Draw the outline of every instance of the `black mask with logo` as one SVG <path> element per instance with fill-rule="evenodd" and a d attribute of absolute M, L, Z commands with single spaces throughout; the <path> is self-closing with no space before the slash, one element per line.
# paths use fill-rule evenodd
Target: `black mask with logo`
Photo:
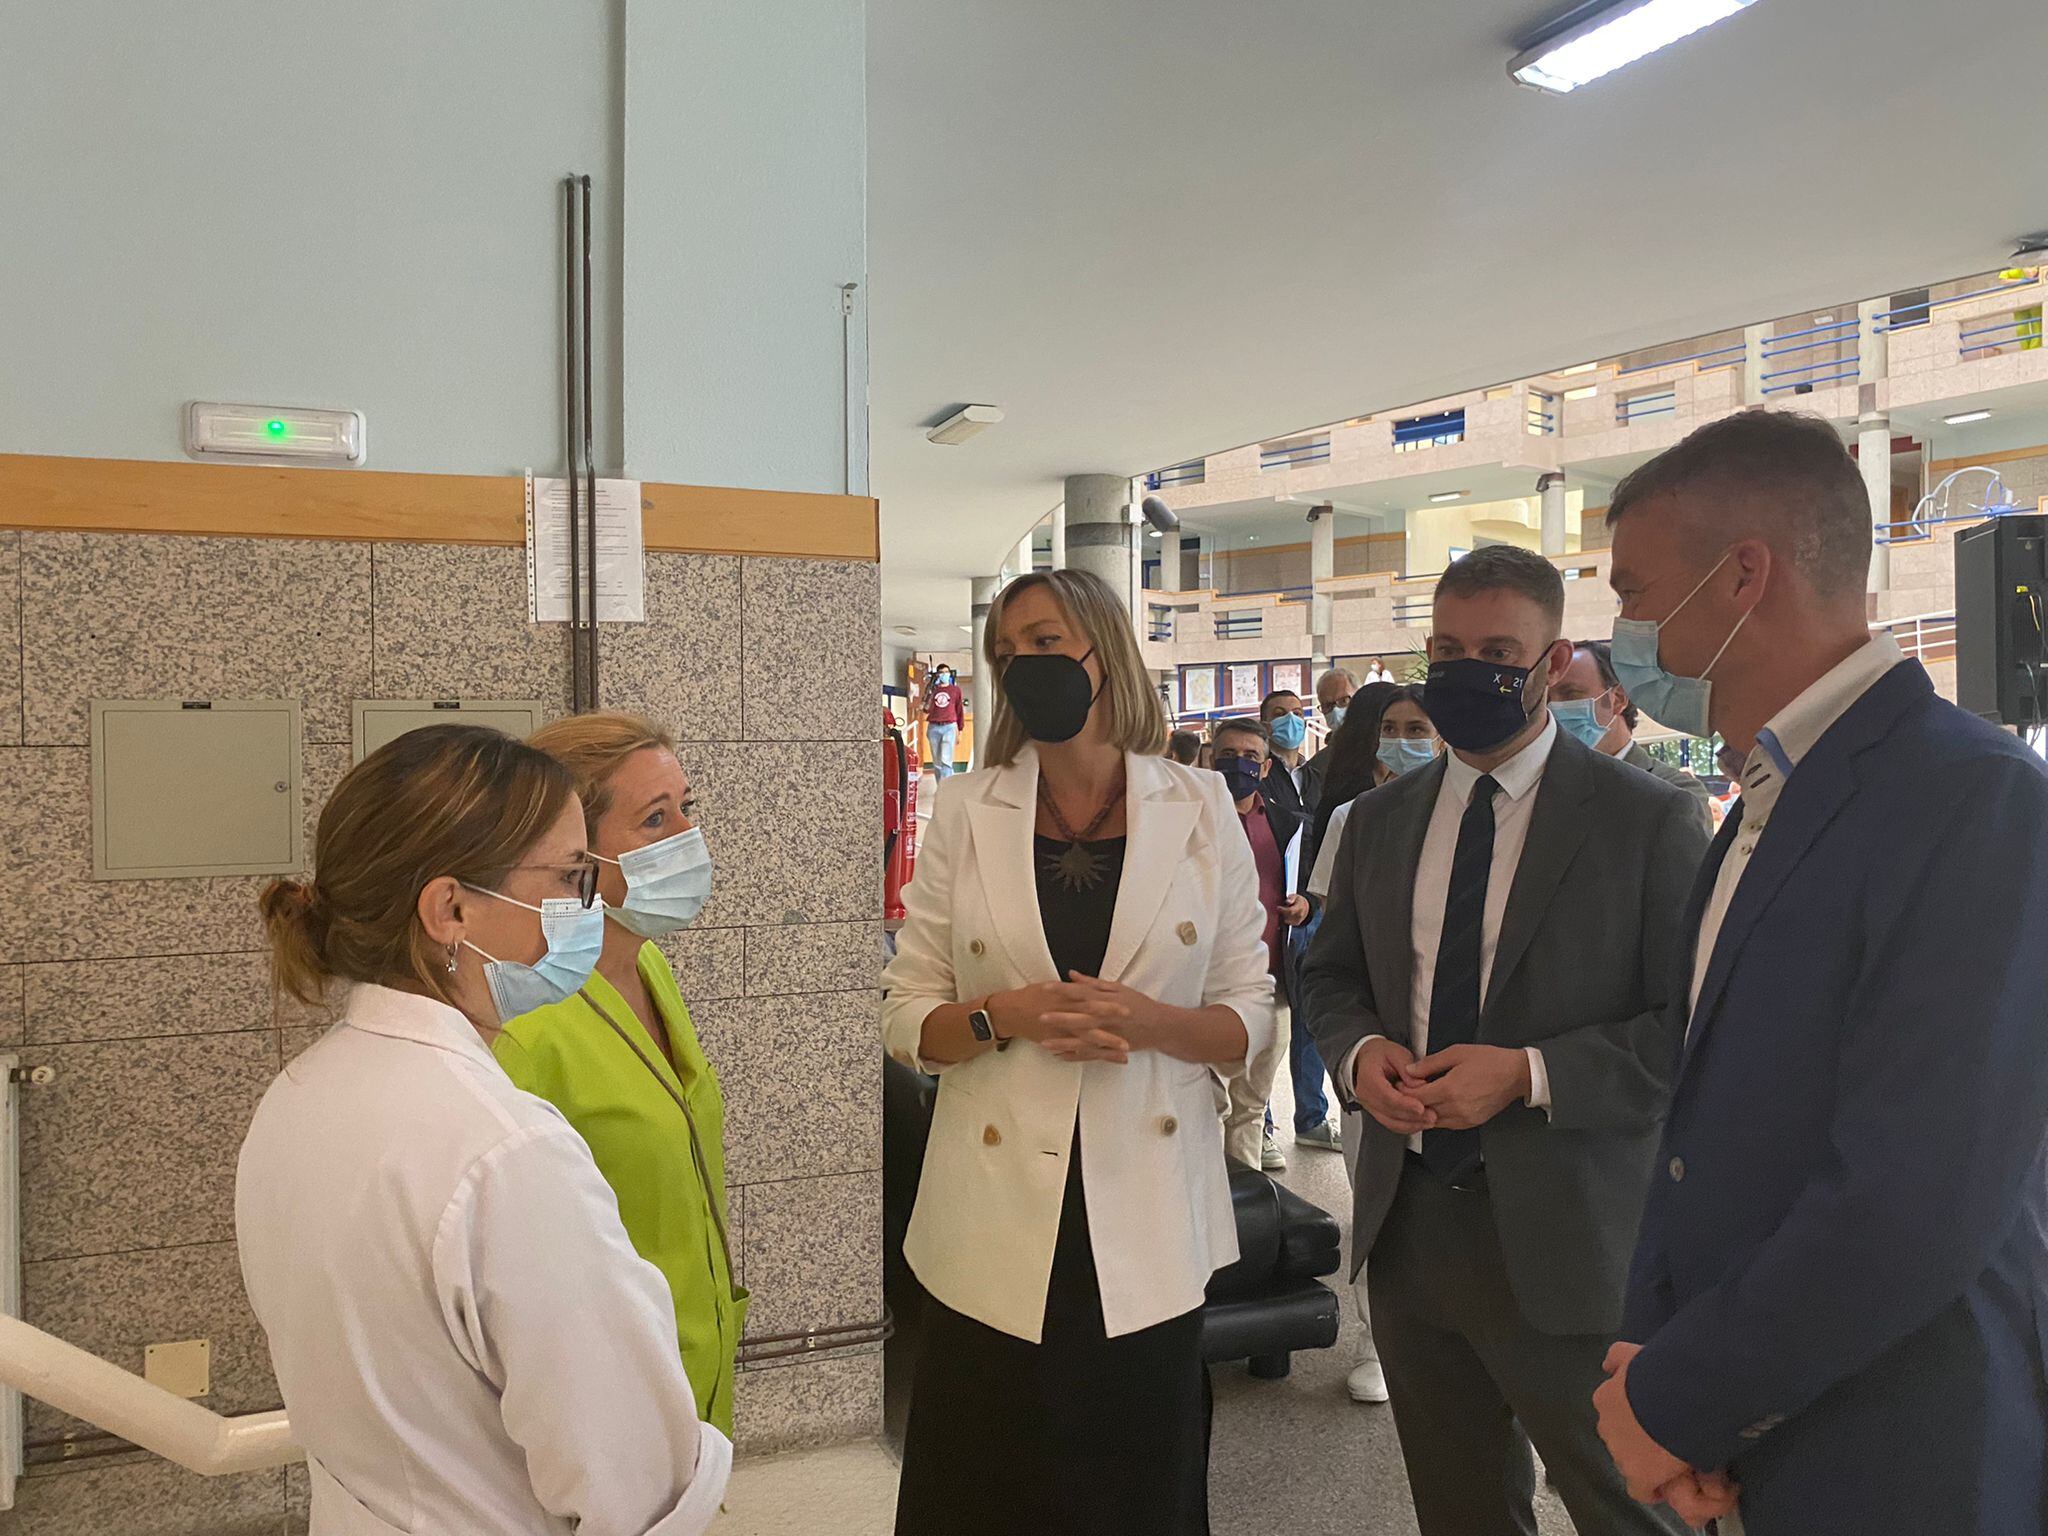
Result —
<path fill-rule="evenodd" d="M 1093 654 L 1093 648 L 1078 659 L 1056 654 L 1013 655 L 1003 670 L 1000 683 L 1005 697 L 1031 740 L 1054 745 L 1071 739 L 1084 728 L 1100 688 L 1092 684 L 1083 663 Z"/>
<path fill-rule="evenodd" d="M 1504 744 L 1527 726 L 1534 713 L 1525 701 L 1528 681 L 1535 669 L 1502 665 L 1474 658 L 1432 662 L 1426 677 L 1422 707 L 1439 734 L 1451 747 L 1468 752 L 1485 752 Z"/>

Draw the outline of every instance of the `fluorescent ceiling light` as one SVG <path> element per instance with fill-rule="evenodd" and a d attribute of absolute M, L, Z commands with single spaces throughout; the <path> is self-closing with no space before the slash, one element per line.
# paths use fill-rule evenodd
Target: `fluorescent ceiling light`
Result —
<path fill-rule="evenodd" d="M 1621 3 L 1581 7 L 1587 16 L 1510 60 L 1509 73 L 1517 82 L 1547 93 L 1566 94 L 1747 8 L 1754 0 L 1625 0 Z"/>
<path fill-rule="evenodd" d="M 1001 409 L 987 405 L 971 404 L 962 407 L 927 431 L 928 440 L 936 444 L 955 445 L 963 443 L 988 427 L 1003 420 Z"/>
<path fill-rule="evenodd" d="M 1944 425 L 1956 426 L 1983 421 L 1992 416 L 1993 412 L 1987 409 L 1980 409 L 1943 417 Z"/>
<path fill-rule="evenodd" d="M 1445 503 L 1460 500 L 1470 493 L 1460 490 L 1436 493 L 1429 496 L 1428 500 L 1432 503 Z"/>

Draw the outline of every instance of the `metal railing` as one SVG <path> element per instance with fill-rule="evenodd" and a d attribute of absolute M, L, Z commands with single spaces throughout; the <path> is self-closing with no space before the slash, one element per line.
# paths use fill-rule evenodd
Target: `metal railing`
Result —
<path fill-rule="evenodd" d="M 1263 631 L 1263 613 L 1257 609 L 1225 611 L 1214 614 L 1214 631 L 1216 640 L 1227 640 L 1262 637 Z"/>
<path fill-rule="evenodd" d="M 1915 328 L 1930 323 L 1933 311 L 1945 307 L 2024 288 L 2038 287 L 2041 280 L 2037 278 L 2025 278 L 1959 294 L 1940 299 L 1903 306 L 1877 314 L 1874 318 L 1873 334 L 1887 334 L 1896 330 Z"/>
<path fill-rule="evenodd" d="M 1626 377 L 1632 374 L 1676 366 L 1689 362 L 1698 364 L 1697 373 L 1730 366 L 1739 366 L 1745 358 L 1746 346 L 1742 342 L 1729 346 L 1716 348 L 1675 358 L 1637 364 L 1617 370 L 1616 377 Z"/>
<path fill-rule="evenodd" d="M 1326 434 L 1312 439 L 1260 446 L 1260 467 L 1262 471 L 1291 468 L 1327 461 L 1331 455 L 1330 438 Z"/>
<path fill-rule="evenodd" d="M 1197 459 L 1150 472 L 1144 477 L 1146 488 L 1155 491 L 1182 485 L 1204 483 L 1206 476 L 1206 460 Z"/>
<path fill-rule="evenodd" d="M 1417 451 L 1427 447 L 1448 445 L 1464 440 L 1466 427 L 1466 411 L 1462 408 L 1429 415 L 1395 420 L 1390 425 L 1393 449 L 1396 453 Z"/>
<path fill-rule="evenodd" d="M 1799 354 L 1832 348 L 1838 355 L 1761 372 L 1765 395 L 1783 392 L 1804 392 L 1823 385 L 1849 381 L 1859 376 L 1861 319 L 1854 318 L 1832 321 L 1765 339 L 1761 354 L 1766 364 Z"/>
<path fill-rule="evenodd" d="M 1532 388 L 1528 393 L 1526 408 L 1526 422 L 1528 430 L 1532 435 L 1552 436 L 1558 432 L 1558 397 Z"/>
<path fill-rule="evenodd" d="M 1963 362 L 2041 348 L 2043 339 L 2043 314 L 2040 306 L 2031 306 L 1994 323 L 1973 330 L 1958 331 L 1958 359 Z M 1998 338 L 1994 340 L 1982 340 L 1988 337 Z"/>
<path fill-rule="evenodd" d="M 1615 403 L 1617 424 L 1626 426 L 1659 416 L 1675 414 L 1677 409 L 1675 387 L 1658 392 L 1625 397 L 1617 395 Z"/>
<path fill-rule="evenodd" d="M 1892 634 L 1906 657 L 1923 661 L 1945 661 L 1954 659 L 1956 652 L 1957 617 L 1954 612 L 1920 615 L 1886 621 L 1877 627 Z"/>
<path fill-rule="evenodd" d="M 1948 474 L 1922 498 L 1908 518 L 1877 524 L 1873 530 L 1873 543 L 1884 546 L 1931 538 L 1936 527 L 1984 521 L 2026 510 L 2016 503 L 2004 499 L 2011 495 L 1998 470 L 1987 466 L 1966 466 Z M 1976 502 L 1964 500 L 1952 488 L 1965 478 L 1979 476 L 1989 477 Z"/>

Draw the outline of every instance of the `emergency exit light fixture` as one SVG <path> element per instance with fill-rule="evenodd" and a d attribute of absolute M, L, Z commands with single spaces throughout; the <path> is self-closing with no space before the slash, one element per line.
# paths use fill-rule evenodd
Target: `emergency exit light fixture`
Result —
<path fill-rule="evenodd" d="M 1548 94 L 1566 94 L 1748 8 L 1755 0 L 1607 0 L 1592 0 L 1563 17 L 1557 30 L 1509 61 L 1509 74 L 1517 82 Z"/>
<path fill-rule="evenodd" d="M 193 401 L 186 407 L 186 449 L 190 457 L 206 460 L 223 459 L 270 463 L 360 465 L 365 459 L 365 424 L 361 412 Z"/>
<path fill-rule="evenodd" d="M 957 445 L 965 442 L 988 427 L 1003 421 L 1003 411 L 991 405 L 970 404 L 960 408 L 928 430 L 926 438 L 934 444 Z"/>

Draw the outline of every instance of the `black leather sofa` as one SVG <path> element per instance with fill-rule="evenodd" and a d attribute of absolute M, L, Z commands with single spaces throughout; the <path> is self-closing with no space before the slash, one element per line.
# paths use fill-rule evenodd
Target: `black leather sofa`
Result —
<path fill-rule="evenodd" d="M 1241 1258 L 1212 1277 L 1204 1310 L 1203 1353 L 1210 1364 L 1246 1359 L 1251 1375 L 1272 1379 L 1287 1376 L 1294 1351 L 1330 1347 L 1338 1337 L 1338 1298 L 1319 1278 L 1338 1271 L 1342 1239 L 1337 1221 L 1328 1213 L 1271 1180 L 1262 1171 L 1232 1163 L 1229 1176 Z M 899 1329 L 913 1329 L 924 1294 L 902 1259 L 902 1247 L 914 1201 L 938 1083 L 891 1059 L 884 1062 L 884 1207 L 885 1281 L 891 1310 Z"/>

